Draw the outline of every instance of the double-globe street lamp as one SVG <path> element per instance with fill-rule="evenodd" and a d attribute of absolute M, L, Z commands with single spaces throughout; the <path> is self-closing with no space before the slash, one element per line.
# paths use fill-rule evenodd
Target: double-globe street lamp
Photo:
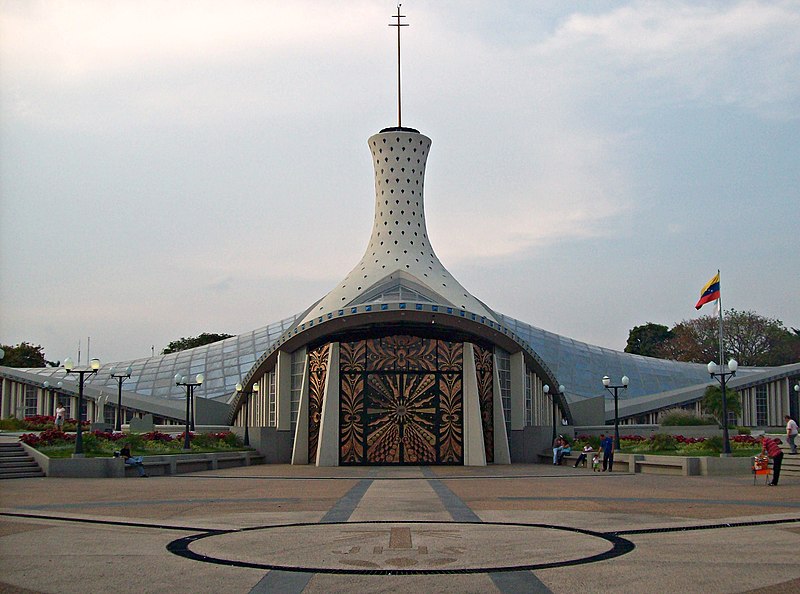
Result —
<path fill-rule="evenodd" d="M 800 382 L 794 385 L 793 389 L 795 393 L 795 399 L 796 397 L 794 409 L 792 412 L 792 407 L 790 403 L 790 416 L 793 412 L 793 418 L 797 418 L 798 414 L 798 410 L 800 403 Z"/>
<path fill-rule="evenodd" d="M 795 410 L 791 410 L 792 408 L 791 403 L 790 406 L 790 415 L 793 414 L 793 418 L 797 419 L 798 413 L 798 408 L 800 408 L 800 382 L 794 385 L 793 389 L 795 393 L 795 399 L 796 397 L 794 409 Z"/>
<path fill-rule="evenodd" d="M 738 362 L 734 359 L 729 359 L 727 366 L 728 370 L 726 373 L 724 365 L 721 366 L 713 361 L 709 362 L 707 366 L 708 371 L 711 377 L 717 380 L 721 385 L 722 400 L 721 398 L 722 408 L 723 448 L 723 456 L 731 456 L 731 449 L 729 440 L 727 403 L 726 384 L 727 378 L 735 376 L 738 366 Z"/>
<path fill-rule="evenodd" d="M 74 457 L 83 457 L 82 432 L 82 421 L 83 395 L 85 376 L 96 374 L 101 365 L 99 359 L 95 358 L 91 359 L 89 368 L 76 369 L 73 360 L 68 357 L 64 360 L 63 368 L 67 374 L 76 373 L 79 377 L 79 387 L 77 413 L 77 425 Z"/>
<path fill-rule="evenodd" d="M 556 398 L 556 394 L 549 394 L 551 389 L 549 385 L 545 384 L 542 389 L 545 394 L 551 396 L 552 405 L 553 419 L 552 438 L 552 442 L 555 442 L 557 432 L 556 427 L 557 422 L 556 419 L 557 407 Z M 558 394 L 563 395 L 566 388 L 562 385 L 558 385 Z"/>
<path fill-rule="evenodd" d="M 204 380 L 204 375 L 201 373 L 196 375 L 193 383 L 188 376 L 183 376 L 179 373 L 174 377 L 176 385 L 186 387 L 186 412 L 185 429 L 184 450 L 191 450 L 190 437 L 190 418 L 191 412 L 190 404 L 192 400 L 194 392 L 194 388 L 201 385 Z"/>
<path fill-rule="evenodd" d="M 250 446 L 248 424 L 249 426 L 249 400 L 251 395 L 258 394 L 260 387 L 258 383 L 255 383 L 250 391 L 245 391 L 241 383 L 236 383 L 236 392 L 240 394 L 244 399 L 243 405 L 244 411 L 244 435 L 243 442 L 245 446 Z"/>
<path fill-rule="evenodd" d="M 131 378 L 132 369 L 129 365 L 123 372 L 117 373 L 115 367 L 111 367 L 110 372 L 110 376 L 118 381 L 118 390 L 117 413 L 115 427 L 115 431 L 120 432 L 122 423 L 122 410 L 121 406 L 122 390 L 122 385 L 125 380 Z"/>
<path fill-rule="evenodd" d="M 621 389 L 627 389 L 629 382 L 629 378 L 623 374 L 620 385 L 612 385 L 610 377 L 606 375 L 602 379 L 603 386 L 614 396 L 614 413 L 615 441 L 614 446 L 615 450 L 619 450 L 620 448 L 619 424 L 618 405 L 618 391 Z"/>

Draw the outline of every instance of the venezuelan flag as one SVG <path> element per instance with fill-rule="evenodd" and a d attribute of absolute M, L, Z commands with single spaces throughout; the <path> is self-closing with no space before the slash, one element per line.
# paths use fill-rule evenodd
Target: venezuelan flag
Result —
<path fill-rule="evenodd" d="M 700 298 L 695 307 L 698 310 L 706 303 L 720 299 L 720 276 L 719 272 L 702 288 Z"/>

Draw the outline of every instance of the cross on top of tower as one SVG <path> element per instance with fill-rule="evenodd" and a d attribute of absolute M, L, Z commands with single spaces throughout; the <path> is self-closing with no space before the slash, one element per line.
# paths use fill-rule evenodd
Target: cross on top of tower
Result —
<path fill-rule="evenodd" d="M 397 14 L 392 17 L 396 19 L 397 23 L 391 23 L 387 26 L 396 27 L 397 29 L 397 81 L 398 103 L 398 127 L 402 127 L 401 91 L 401 51 L 400 28 L 406 26 L 410 26 L 406 23 L 401 23 L 401 18 L 405 18 L 405 15 L 401 15 L 400 12 L 401 4 L 397 4 Z"/>

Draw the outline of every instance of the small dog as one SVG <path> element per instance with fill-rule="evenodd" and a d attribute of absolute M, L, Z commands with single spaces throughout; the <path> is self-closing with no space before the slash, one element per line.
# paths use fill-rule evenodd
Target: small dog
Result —
<path fill-rule="evenodd" d="M 592 467 L 593 471 L 598 472 L 601 470 L 601 463 L 600 459 L 599 454 L 595 454 L 592 459 Z"/>

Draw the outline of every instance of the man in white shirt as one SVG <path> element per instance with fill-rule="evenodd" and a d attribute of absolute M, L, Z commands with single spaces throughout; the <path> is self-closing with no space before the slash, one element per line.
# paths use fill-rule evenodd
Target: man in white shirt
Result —
<path fill-rule="evenodd" d="M 795 443 L 795 439 L 798 434 L 798 425 L 789 415 L 785 415 L 785 420 L 787 421 L 786 430 L 787 436 L 787 440 L 790 446 L 790 454 L 797 454 L 797 447 Z"/>

